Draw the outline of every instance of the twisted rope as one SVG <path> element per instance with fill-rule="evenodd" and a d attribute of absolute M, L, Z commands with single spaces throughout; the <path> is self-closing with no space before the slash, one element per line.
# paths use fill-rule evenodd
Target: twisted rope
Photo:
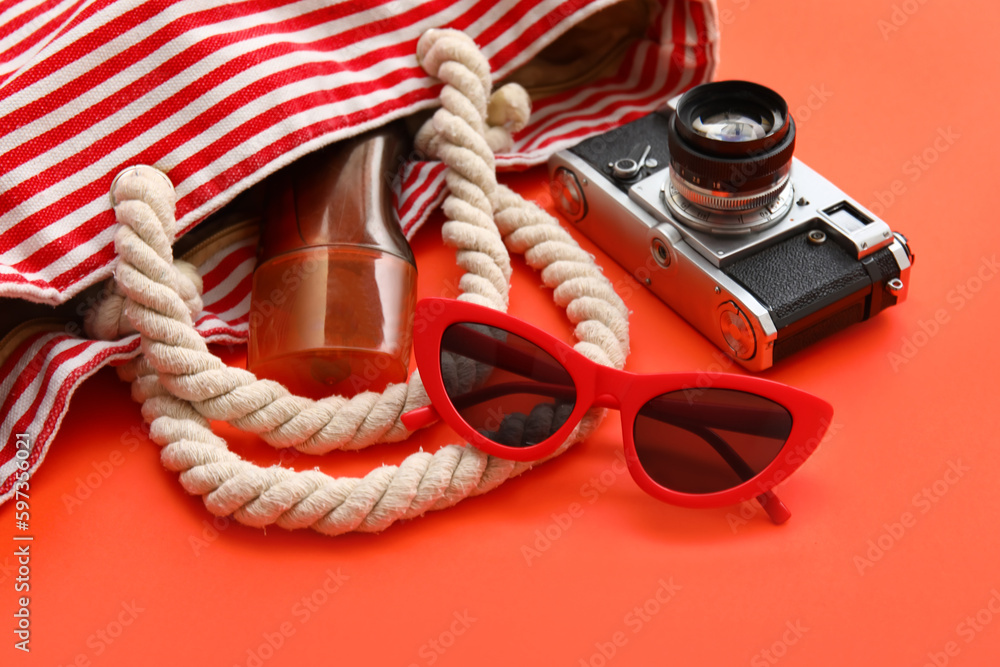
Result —
<path fill-rule="evenodd" d="M 291 395 L 283 386 L 221 363 L 193 327 L 193 315 L 200 311 L 199 285 L 186 266 L 173 260 L 175 194 L 168 178 L 151 167 L 139 166 L 120 173 L 112 187 L 112 202 L 120 225 L 114 238 L 119 259 L 112 290 L 91 320 L 93 333 L 108 336 L 122 331 L 121 313 L 141 336 L 141 357 L 119 368 L 151 429 L 151 440 L 162 446 L 161 461 L 179 476 L 186 491 L 202 496 L 209 511 L 256 527 L 310 528 L 330 536 L 351 531 L 379 532 L 398 520 L 415 517 L 488 491 L 532 466 L 491 457 L 470 446 L 447 445 L 433 454 L 418 451 L 396 466 L 381 466 L 362 478 L 332 477 L 316 470 L 299 472 L 278 466 L 262 468 L 239 457 L 210 428 L 210 420 L 223 420 L 280 448 L 293 447 L 308 453 L 358 448 L 408 437 L 399 415 L 429 402 L 416 372 L 407 383 L 390 386 L 381 395 L 369 392 L 351 398 L 333 397 L 317 401 Z M 457 263 L 466 271 L 460 281 L 461 299 L 506 310 L 511 267 L 507 248 L 524 254 L 574 322 L 579 351 L 599 363 L 622 367 L 628 352 L 627 309 L 593 261 L 548 214 L 496 182 L 493 152 L 511 141 L 509 135 L 527 120 L 528 102 L 523 89 L 504 87 L 489 98 L 490 78 L 488 63 L 465 34 L 450 30 L 430 30 L 418 42 L 418 60 L 427 72 L 444 82 L 440 108 L 417 136 L 418 147 L 446 163 L 449 194 L 442 208 L 448 219 L 441 232 L 446 243 L 456 248 Z M 604 411 L 589 412 L 557 454 L 589 434 L 599 423 Z"/>

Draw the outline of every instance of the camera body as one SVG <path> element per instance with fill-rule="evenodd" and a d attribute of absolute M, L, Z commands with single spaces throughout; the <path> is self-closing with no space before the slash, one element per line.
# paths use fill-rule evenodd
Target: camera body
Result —
<path fill-rule="evenodd" d="M 779 96 L 765 88 L 743 82 L 720 82 L 696 87 L 655 112 L 558 153 L 549 160 L 550 185 L 557 208 L 575 226 L 715 344 L 748 370 L 760 371 L 828 335 L 869 318 L 906 298 L 912 256 L 905 238 L 818 173 L 790 155 L 794 141 L 794 122 Z M 748 103 L 738 86 L 769 92 L 778 102 Z M 750 126 L 759 130 L 752 140 L 745 137 Z M 685 133 L 704 144 L 699 146 L 686 141 Z"/>

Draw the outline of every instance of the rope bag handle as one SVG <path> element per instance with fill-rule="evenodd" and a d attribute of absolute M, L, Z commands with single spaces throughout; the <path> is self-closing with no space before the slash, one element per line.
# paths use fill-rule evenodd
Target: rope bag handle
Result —
<path fill-rule="evenodd" d="M 464 498 L 487 492 L 534 465 L 492 457 L 471 446 L 446 445 L 434 453 L 416 452 L 397 466 L 382 465 L 362 478 L 332 477 L 318 470 L 296 471 L 279 466 L 261 467 L 240 458 L 210 429 L 210 420 L 224 420 L 242 431 L 257 434 L 272 446 L 313 454 L 405 439 L 410 433 L 399 420 L 402 413 L 429 403 L 418 373 L 380 393 L 366 392 L 349 399 L 336 396 L 317 401 L 292 395 L 281 385 L 227 365 L 210 352 L 192 324 L 201 307 L 201 282 L 192 266 L 173 259 L 175 193 L 167 176 L 150 166 L 136 166 L 121 172 L 112 185 L 111 199 L 119 225 L 114 240 L 119 259 L 110 296 L 97 306 L 88 323 L 94 336 L 114 337 L 131 328 L 141 334 L 141 355 L 118 369 L 119 376 L 130 383 L 165 467 L 180 474 L 182 487 L 202 497 L 209 512 L 255 527 L 310 528 L 327 535 L 381 531 L 396 521 L 452 506 Z M 628 310 L 594 261 L 548 213 L 496 182 L 494 155 L 510 138 L 504 127 L 526 123 L 529 103 L 525 91 L 512 83 L 490 95 L 491 79 L 488 63 L 469 36 L 451 29 L 426 31 L 417 44 L 417 58 L 424 70 L 444 83 L 440 108 L 416 135 L 417 149 L 445 163 L 449 194 L 444 203 L 443 241 L 456 249 L 457 262 L 464 270 L 459 299 L 506 311 L 511 269 L 508 251 L 522 253 L 575 324 L 576 350 L 597 362 L 622 368 L 628 351 Z M 590 434 L 603 419 L 604 410 L 591 410 L 553 457 Z"/>

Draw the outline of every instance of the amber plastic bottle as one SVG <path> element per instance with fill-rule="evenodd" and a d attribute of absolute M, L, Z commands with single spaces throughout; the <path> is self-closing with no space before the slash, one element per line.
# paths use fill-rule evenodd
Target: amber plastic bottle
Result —
<path fill-rule="evenodd" d="M 413 311 L 416 298 L 416 269 L 413 254 L 395 219 L 391 187 L 405 143 L 399 128 L 391 127 L 375 131 L 306 156 L 276 176 L 266 213 L 252 290 L 249 329 L 248 368 L 258 376 L 279 381 L 295 394 L 316 398 L 382 390 L 390 383 L 406 381 L 411 344 Z"/>

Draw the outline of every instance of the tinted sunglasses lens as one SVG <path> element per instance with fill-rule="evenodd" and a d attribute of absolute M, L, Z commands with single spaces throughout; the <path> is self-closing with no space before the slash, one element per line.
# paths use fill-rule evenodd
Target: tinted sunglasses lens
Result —
<path fill-rule="evenodd" d="M 656 397 L 644 405 L 638 413 L 634 427 L 634 440 L 639 461 L 644 469 L 655 482 L 666 488 L 684 493 L 701 494 L 716 492 L 735 487 L 757 475 L 778 456 L 792 428 L 792 417 L 784 407 L 768 399 L 745 392 L 723 389 L 699 389 L 672 392 Z"/>
<path fill-rule="evenodd" d="M 511 447 L 528 447 L 549 438 L 564 424 L 572 412 L 576 397 L 576 391 L 569 373 L 549 354 L 530 341 L 499 328 L 475 323 L 458 323 L 447 327 L 442 338 L 440 360 L 446 393 L 464 421 L 485 437 L 499 444 Z"/>

